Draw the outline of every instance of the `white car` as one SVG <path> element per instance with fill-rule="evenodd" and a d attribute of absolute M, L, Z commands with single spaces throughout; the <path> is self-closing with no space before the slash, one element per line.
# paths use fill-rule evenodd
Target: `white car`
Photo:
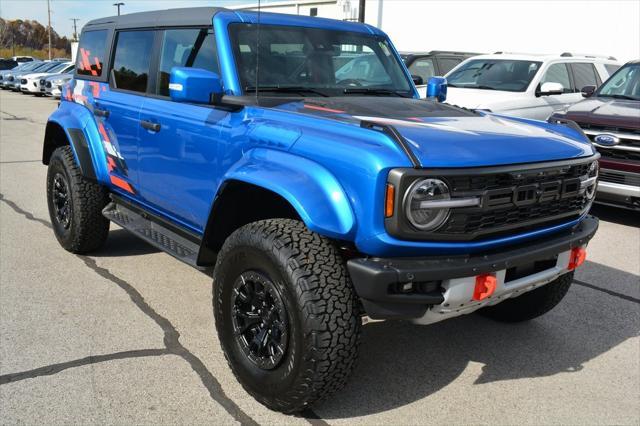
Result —
<path fill-rule="evenodd" d="M 598 86 L 622 65 L 615 58 L 565 53 L 559 55 L 497 54 L 475 56 L 466 60 L 446 74 L 448 84 L 447 103 L 471 109 L 487 110 L 496 113 L 541 120 L 545 120 L 554 112 L 564 110 L 571 105 L 583 99 L 582 89 L 588 86 Z"/>
<path fill-rule="evenodd" d="M 62 87 L 67 83 L 73 78 L 73 73 L 67 74 L 61 74 L 48 77 L 44 79 L 44 86 L 41 82 L 41 86 L 45 88 L 40 90 L 43 91 L 46 96 L 52 96 L 55 98 L 60 98 L 62 93 Z"/>
<path fill-rule="evenodd" d="M 48 71 L 40 73 L 26 74 L 21 77 L 20 86 L 20 90 L 24 93 L 29 93 L 38 96 L 44 95 L 41 84 L 44 78 L 59 74 L 65 74 L 72 71 L 75 66 L 73 62 L 63 62 L 57 66 L 48 70 Z"/>

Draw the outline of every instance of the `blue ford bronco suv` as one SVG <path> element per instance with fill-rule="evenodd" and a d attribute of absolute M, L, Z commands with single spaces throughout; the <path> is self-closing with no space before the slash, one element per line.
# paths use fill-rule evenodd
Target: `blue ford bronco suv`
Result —
<path fill-rule="evenodd" d="M 83 28 L 74 78 L 64 87 L 60 107 L 48 118 L 42 160 L 48 166 L 47 199 L 54 232 L 62 247 L 73 253 L 88 253 L 103 246 L 112 222 L 195 267 L 213 266 L 213 310 L 218 336 L 230 368 L 247 391 L 267 407 L 289 413 L 299 411 L 340 388 L 353 370 L 363 315 L 378 319 L 403 319 L 426 325 L 475 311 L 499 321 L 512 322 L 533 319 L 558 305 L 572 283 L 573 270 L 585 260 L 585 246 L 597 230 L 598 220 L 588 215 L 597 185 L 598 155 L 585 135 L 572 122 L 541 122 L 445 106 L 446 81 L 436 78 L 430 81 L 427 100 L 420 100 L 410 75 L 388 37 L 379 29 L 363 24 L 315 18 L 208 8 L 196 8 L 132 14 L 91 21 Z"/>

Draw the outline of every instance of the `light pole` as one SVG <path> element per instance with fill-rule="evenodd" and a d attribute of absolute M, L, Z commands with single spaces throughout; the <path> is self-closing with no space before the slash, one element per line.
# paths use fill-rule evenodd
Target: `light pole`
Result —
<path fill-rule="evenodd" d="M 77 32 L 77 21 L 81 20 L 78 18 L 71 18 L 69 19 L 73 21 L 74 32 L 73 33 L 73 41 L 78 41 Z"/>
<path fill-rule="evenodd" d="M 119 2 L 112 4 L 117 7 L 117 13 L 119 17 L 120 15 L 120 7 L 125 5 L 126 4 L 122 2 Z"/>
<path fill-rule="evenodd" d="M 52 48 L 51 43 L 52 45 L 51 24 L 51 15 L 50 4 L 49 0 L 47 0 L 47 4 L 48 22 L 48 26 L 47 30 L 48 34 L 48 55 L 50 61 L 52 58 Z"/>

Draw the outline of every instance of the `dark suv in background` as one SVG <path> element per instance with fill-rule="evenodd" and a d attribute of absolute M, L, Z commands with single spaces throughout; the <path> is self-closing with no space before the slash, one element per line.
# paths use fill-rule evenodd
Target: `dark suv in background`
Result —
<path fill-rule="evenodd" d="M 563 113 L 555 114 L 551 119 L 575 121 L 591 140 L 601 155 L 599 181 L 596 202 L 628 208 L 640 211 L 640 59 L 626 64 L 597 89 L 593 86 L 583 87 L 583 94 L 587 99 L 571 106 Z"/>
<path fill-rule="evenodd" d="M 440 51 L 434 50 L 429 52 L 401 52 L 401 56 L 412 76 L 420 77 L 422 82 L 414 80 L 417 85 L 426 84 L 429 78 L 435 76 L 443 76 L 460 63 L 470 57 L 479 55 L 480 53 L 461 52 L 449 51 Z"/>

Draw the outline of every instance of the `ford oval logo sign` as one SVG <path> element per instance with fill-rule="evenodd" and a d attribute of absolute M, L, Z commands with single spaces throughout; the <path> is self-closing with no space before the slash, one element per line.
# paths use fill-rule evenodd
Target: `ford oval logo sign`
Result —
<path fill-rule="evenodd" d="M 614 146 L 620 143 L 620 139 L 617 137 L 613 135 L 609 134 L 600 134 L 595 136 L 594 141 L 598 144 L 604 146 Z"/>

